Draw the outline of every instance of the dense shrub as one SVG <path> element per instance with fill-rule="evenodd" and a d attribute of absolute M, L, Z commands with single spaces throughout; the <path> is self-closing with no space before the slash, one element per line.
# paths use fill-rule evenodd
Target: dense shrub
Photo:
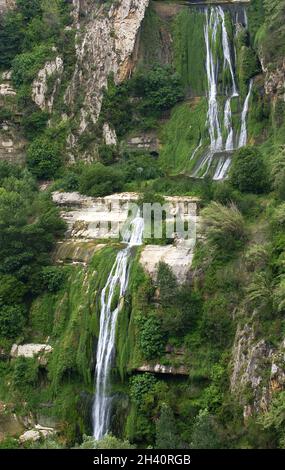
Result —
<path fill-rule="evenodd" d="M 0 305 L 0 336 L 3 338 L 7 338 L 11 339 L 15 338 L 20 335 L 21 335 L 25 321 L 24 312 L 25 314 L 24 308 L 20 305 Z"/>
<path fill-rule="evenodd" d="M 157 279 L 157 284 L 159 291 L 159 295 L 162 306 L 169 306 L 174 302 L 178 292 L 177 280 L 171 269 L 167 264 L 163 262 L 159 262 L 158 266 Z"/>
<path fill-rule="evenodd" d="M 21 303 L 26 292 L 26 286 L 15 277 L 11 275 L 0 275 L 0 305 L 4 304 L 8 305 Z"/>
<path fill-rule="evenodd" d="M 60 152 L 57 144 L 51 141 L 46 138 L 38 138 L 30 145 L 27 151 L 27 164 L 29 169 L 33 175 L 40 179 L 49 179 L 53 178 L 56 174 L 62 163 L 60 156 Z"/>
<path fill-rule="evenodd" d="M 45 129 L 48 119 L 49 116 L 48 112 L 44 111 L 36 111 L 32 113 L 24 116 L 23 125 L 25 135 L 28 139 L 32 139 L 34 138 Z"/>
<path fill-rule="evenodd" d="M 24 322 L 24 313 L 32 298 L 42 291 L 42 285 L 41 274 L 43 266 L 50 264 L 50 252 L 54 246 L 56 239 L 64 234 L 66 226 L 59 215 L 59 211 L 53 204 L 48 193 L 38 193 L 33 179 L 27 170 L 22 170 L 4 163 L 0 168 L 0 181 L 2 186 L 0 190 L 0 255 L 1 259 L 0 270 L 1 285 L 0 289 L 1 315 L 1 336 L 12 337 L 20 335 Z"/>
<path fill-rule="evenodd" d="M 180 76 L 170 67 L 157 65 L 150 70 L 138 73 L 133 79 L 132 88 L 135 95 L 142 98 L 142 101 L 140 105 L 141 110 L 146 114 L 158 114 L 173 107 L 177 102 L 183 98 L 184 94 Z"/>
<path fill-rule="evenodd" d="M 22 54 L 16 56 L 12 64 L 12 76 L 13 84 L 17 87 L 21 86 L 27 82 L 31 82 L 35 78 L 37 73 L 44 64 L 47 59 L 51 55 L 49 46 L 44 45 L 39 45 L 31 52 L 26 52 Z"/>
<path fill-rule="evenodd" d="M 16 358 L 13 364 L 13 371 L 12 380 L 14 387 L 21 389 L 26 389 L 27 387 L 35 385 L 37 381 L 38 375 L 38 360 L 33 358 L 28 358 L 20 357 Z"/>
<path fill-rule="evenodd" d="M 164 403 L 161 408 L 160 416 L 156 424 L 156 448 L 161 449 L 175 449 L 179 448 L 180 442 L 179 436 L 176 428 L 176 424 L 173 412 L 171 408 Z"/>
<path fill-rule="evenodd" d="M 124 155 L 124 162 L 120 166 L 125 175 L 126 181 L 131 181 L 138 180 L 136 181 L 145 180 L 149 180 L 157 178 L 163 176 L 163 173 L 159 166 L 159 164 L 157 160 L 154 156 L 141 154 L 135 152 Z"/>
<path fill-rule="evenodd" d="M 64 283 L 66 276 L 66 274 L 64 270 L 58 267 L 52 266 L 48 267 L 44 267 L 41 274 L 42 282 L 45 289 L 46 289 L 50 292 L 56 292 L 61 289 Z"/>
<path fill-rule="evenodd" d="M 23 16 L 19 13 L 10 12 L 4 16 L 1 15 L 0 22 L 0 68 L 9 68 L 13 59 L 20 49 L 24 38 L 23 23 Z"/>
<path fill-rule="evenodd" d="M 283 147 L 279 147 L 271 163 L 271 178 L 273 187 L 279 199 L 285 200 L 285 148 Z"/>
<path fill-rule="evenodd" d="M 268 171 L 263 159 L 262 155 L 258 149 L 254 147 L 245 147 L 240 149 L 234 154 L 233 161 L 230 172 L 230 181 L 232 186 L 243 192 L 261 193 L 267 191 L 269 186 L 268 175 Z"/>
<path fill-rule="evenodd" d="M 204 304 L 203 315 L 200 324 L 200 329 L 201 335 L 205 340 L 210 342 L 213 347 L 223 348 L 229 346 L 232 339 L 233 331 L 233 326 L 230 309 L 225 299 L 217 296 L 217 298 L 212 300 L 206 301 Z"/>
<path fill-rule="evenodd" d="M 79 186 L 80 192 L 94 197 L 103 196 L 119 191 L 123 190 L 124 179 L 123 175 L 121 171 L 115 168 L 111 167 L 107 167 L 99 163 L 98 163 L 85 167 L 80 177 Z"/>
<path fill-rule="evenodd" d="M 108 88 L 104 92 L 102 106 L 102 110 L 100 118 L 102 122 L 108 122 L 115 130 L 118 137 L 122 137 L 127 132 L 131 129 L 133 122 L 133 105 L 130 100 L 128 86 L 126 82 L 116 86 L 113 77 L 111 76 L 108 81 Z"/>
<path fill-rule="evenodd" d="M 242 215 L 235 205 L 233 204 L 226 206 L 216 202 L 212 202 L 201 212 L 202 220 L 202 230 L 208 242 L 215 247 L 219 248 L 223 251 L 227 251 L 232 249 L 245 240 L 247 236 L 246 232 L 245 223 Z"/>
<path fill-rule="evenodd" d="M 154 315 L 145 316 L 141 315 L 136 318 L 136 322 L 139 328 L 138 342 L 140 350 L 142 355 L 145 359 L 150 360 L 155 359 L 161 356 L 164 351 L 165 347 L 165 339 L 161 330 L 161 321 Z"/>
<path fill-rule="evenodd" d="M 152 393 L 157 383 L 157 380 L 154 375 L 147 373 L 137 375 L 132 378 L 131 381 L 130 395 L 132 399 L 139 409 L 142 405 L 147 395 Z"/>
<path fill-rule="evenodd" d="M 225 444 L 225 436 L 223 436 L 221 431 L 219 428 L 216 418 L 207 411 L 209 410 L 201 410 L 195 420 L 192 430 L 192 438 L 190 446 L 193 449 L 213 449 L 222 448 Z"/>

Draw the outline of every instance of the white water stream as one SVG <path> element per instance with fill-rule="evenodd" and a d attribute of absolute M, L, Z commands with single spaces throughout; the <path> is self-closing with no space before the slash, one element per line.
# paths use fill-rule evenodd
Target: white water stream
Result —
<path fill-rule="evenodd" d="M 123 305 L 122 301 L 127 289 L 129 277 L 129 270 L 132 247 L 141 245 L 143 236 L 144 222 L 142 217 L 137 216 L 131 223 L 131 229 L 124 238 L 124 242 L 128 245 L 118 253 L 115 261 L 108 278 L 105 286 L 102 291 L 101 296 L 100 330 L 97 348 L 97 352 L 95 386 L 96 386 L 92 412 L 93 430 L 94 439 L 100 440 L 109 430 L 110 419 L 112 404 L 112 399 L 109 388 L 109 379 L 114 355 L 116 327 L 118 315 Z M 118 298 L 114 306 L 114 299 Z"/>
<path fill-rule="evenodd" d="M 247 141 L 247 116 L 249 107 L 249 103 L 253 82 L 251 81 L 248 94 L 245 100 L 241 117 L 241 132 L 237 143 L 236 141 L 233 126 L 231 100 L 239 96 L 235 75 L 235 53 L 231 53 L 231 46 L 229 36 L 227 32 L 226 25 L 225 12 L 221 6 L 213 6 L 205 9 L 205 17 L 204 34 L 206 50 L 206 69 L 208 88 L 208 100 L 207 125 L 210 141 L 209 147 L 201 158 L 198 165 L 193 170 L 192 177 L 205 177 L 209 170 L 215 155 L 221 153 L 216 168 L 213 179 L 218 180 L 223 179 L 227 174 L 231 162 L 230 153 L 236 148 L 246 145 Z M 218 99 L 219 95 L 218 88 L 219 71 L 221 66 L 224 74 L 228 69 L 231 79 L 231 85 L 230 90 L 226 91 L 226 100 L 222 110 Z M 218 34 L 221 34 L 222 47 L 223 53 L 223 64 L 216 54 L 216 46 L 219 39 Z M 201 141 L 192 154 L 191 160 L 195 157 L 198 151 L 203 146 Z"/>

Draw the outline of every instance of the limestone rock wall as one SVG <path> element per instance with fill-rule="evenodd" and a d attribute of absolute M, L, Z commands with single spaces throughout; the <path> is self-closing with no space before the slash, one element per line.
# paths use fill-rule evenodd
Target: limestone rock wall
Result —
<path fill-rule="evenodd" d="M 66 104 L 73 110 L 80 94 L 82 99 L 78 129 L 78 134 L 83 133 L 89 122 L 96 122 L 100 113 L 102 101 L 103 90 L 107 85 L 108 76 L 112 73 L 117 84 L 129 76 L 133 67 L 132 55 L 135 47 L 138 34 L 149 0 L 118 0 L 109 7 L 105 4 L 88 1 L 73 0 L 74 9 L 73 14 L 75 24 L 78 31 L 76 41 L 76 53 L 77 59 L 73 77 L 65 95 Z M 76 143 L 76 137 L 71 135 L 68 142 L 71 147 Z"/>
<path fill-rule="evenodd" d="M 285 340 L 283 340 L 278 348 L 274 348 L 267 342 L 263 339 L 258 337 L 253 324 L 246 324 L 243 326 L 239 325 L 237 329 L 232 355 L 231 392 L 237 397 L 244 408 L 244 418 L 246 419 L 254 413 L 263 412 L 267 411 L 272 395 L 274 391 L 284 389 L 285 383 Z"/>
<path fill-rule="evenodd" d="M 61 77 L 63 70 L 63 61 L 61 57 L 57 57 L 52 61 L 48 61 L 43 68 L 38 73 L 37 77 L 34 81 L 32 85 L 32 98 L 34 102 L 38 105 L 41 110 L 47 110 L 51 113 L 53 105 L 55 95 L 60 85 L 61 81 Z M 54 79 L 50 90 L 49 88 L 49 81 L 52 79 Z"/>
<path fill-rule="evenodd" d="M 22 135 L 19 123 L 19 116 L 17 113 L 17 107 L 15 103 L 15 99 L 16 93 L 11 83 L 11 73 L 6 71 L 2 73 L 0 81 L 0 107 L 7 110 L 12 116 L 12 118 L 2 119 L 0 123 L 0 160 L 5 160 L 11 163 L 22 164 L 25 159 L 25 140 Z"/>
<path fill-rule="evenodd" d="M 261 61 L 262 69 L 265 75 L 265 82 L 264 86 L 266 94 L 272 97 L 278 97 L 281 99 L 285 100 L 285 56 L 283 59 L 275 68 L 270 67 L 266 64 L 261 55 L 260 57 Z"/>

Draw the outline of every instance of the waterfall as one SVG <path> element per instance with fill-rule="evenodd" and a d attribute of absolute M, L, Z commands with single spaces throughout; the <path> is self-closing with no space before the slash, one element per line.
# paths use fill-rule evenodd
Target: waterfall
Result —
<path fill-rule="evenodd" d="M 250 81 L 250 82 L 248 94 L 247 95 L 244 104 L 241 117 L 241 129 L 238 146 L 239 148 L 245 146 L 247 143 L 247 117 L 249 106 L 249 102 L 252 90 L 253 84 L 253 80 Z"/>
<path fill-rule="evenodd" d="M 132 247 L 141 245 L 142 243 L 144 224 L 143 218 L 138 215 L 133 220 L 131 224 L 131 230 L 125 234 L 124 241 L 128 245 L 116 255 L 117 256 L 108 278 L 105 286 L 102 291 L 101 296 L 100 330 L 97 348 L 96 373 L 95 383 L 96 387 L 92 413 L 93 429 L 94 438 L 97 440 L 101 439 L 108 431 L 109 427 L 112 402 L 112 398 L 109 394 L 109 381 L 114 353 L 116 326 L 118 315 L 122 307 L 122 299 L 126 292 L 128 284 L 130 259 Z M 115 295 L 118 299 L 115 306 L 114 304 Z"/>
<path fill-rule="evenodd" d="M 206 68 L 208 84 L 208 119 L 211 153 L 222 149 L 222 135 L 219 120 L 219 114 L 217 96 L 217 64 L 214 63 L 214 57 L 211 45 L 215 45 L 219 20 L 217 9 L 211 8 L 210 18 L 208 14 L 208 10 L 206 10 L 206 22 L 204 32 L 206 47 Z M 210 39 L 210 30 L 211 32 L 211 42 Z"/>
<path fill-rule="evenodd" d="M 225 146 L 225 150 L 229 151 L 233 150 L 234 146 L 233 137 L 232 116 L 231 109 L 231 97 L 226 100 L 226 102 L 224 112 L 224 126 L 227 131 L 227 137 Z"/>
<path fill-rule="evenodd" d="M 209 8 L 205 8 L 205 18 L 204 35 L 206 50 L 206 69 L 208 88 L 208 100 L 207 125 L 209 134 L 210 142 L 209 148 L 202 157 L 191 175 L 194 177 L 202 177 L 206 176 L 209 170 L 215 154 L 222 152 L 231 152 L 234 148 L 234 131 L 232 121 L 231 100 L 239 95 L 237 88 L 234 70 L 234 58 L 232 58 L 230 42 L 226 27 L 225 14 L 221 6 L 210 7 L 210 15 Z M 229 70 L 231 78 L 231 89 L 229 94 L 226 93 L 226 99 L 225 104 L 222 110 L 218 100 L 218 88 L 219 70 L 221 66 L 219 58 L 215 57 L 215 51 L 218 38 L 218 33 L 220 29 L 223 54 L 223 72 Z M 224 176 L 229 166 L 230 160 L 221 158 L 218 163 L 214 177 L 220 179 L 220 174 Z M 203 143 L 199 143 L 199 145 L 194 151 L 191 157 L 192 160 Z M 221 125 L 221 121 L 226 132 L 225 138 L 223 140 Z"/>
<path fill-rule="evenodd" d="M 234 73 L 233 68 L 229 41 L 228 34 L 226 29 L 225 20 L 225 15 L 223 10 L 221 6 L 216 7 L 220 16 L 222 20 L 222 40 L 224 56 L 224 61 L 227 62 L 230 70 L 232 81 L 233 90 L 232 91 L 232 96 L 238 96 L 237 88 L 236 86 Z"/>
<path fill-rule="evenodd" d="M 190 160 L 192 160 L 196 157 L 195 156 L 199 150 L 202 146 L 203 140 L 202 142 L 202 138 L 201 138 L 198 145 L 195 149 L 190 158 Z"/>

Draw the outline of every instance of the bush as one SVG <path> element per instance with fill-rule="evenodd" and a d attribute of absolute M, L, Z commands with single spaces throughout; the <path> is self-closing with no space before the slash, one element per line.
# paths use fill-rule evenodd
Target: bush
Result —
<path fill-rule="evenodd" d="M 222 297 L 218 297 L 215 299 L 204 302 L 204 310 L 202 318 L 200 324 L 200 331 L 201 335 L 205 340 L 213 345 L 218 348 L 223 348 L 229 346 L 231 342 L 233 334 L 233 324 L 230 309 L 226 300 Z"/>
<path fill-rule="evenodd" d="M 234 154 L 233 161 L 230 171 L 230 175 L 229 175 L 232 186 L 243 192 L 252 192 L 257 194 L 265 192 L 269 190 L 268 172 L 261 153 L 256 147 L 245 147 L 240 149 Z"/>
<path fill-rule="evenodd" d="M 0 68 L 7 68 L 11 67 L 11 63 L 14 57 L 17 53 L 21 47 L 24 36 L 23 27 L 23 18 L 21 13 L 10 12 L 4 16 L 0 18 Z"/>
<path fill-rule="evenodd" d="M 114 145 L 102 145 L 100 146 L 99 147 L 99 155 L 101 162 L 105 165 L 110 165 L 115 163 L 119 158 L 119 154 L 116 146 Z"/>
<path fill-rule="evenodd" d="M 30 83 L 36 76 L 38 71 L 39 71 L 51 54 L 49 46 L 43 45 L 39 45 L 34 48 L 31 52 L 27 52 L 20 54 L 16 56 L 12 63 L 12 80 L 15 87 L 19 87 L 26 83 Z"/>
<path fill-rule="evenodd" d="M 212 202 L 206 208 L 201 211 L 202 225 L 202 231 L 209 243 L 215 247 L 220 249 L 223 251 L 227 250 L 228 251 L 237 247 L 237 245 L 244 241 L 247 237 L 243 216 L 234 204 L 230 204 L 228 207 L 216 202 Z"/>
<path fill-rule="evenodd" d="M 201 410 L 195 420 L 192 430 L 192 439 L 190 444 L 190 448 L 195 449 L 216 449 L 224 447 L 224 436 L 221 435 L 217 421 L 215 417 L 209 414 L 208 410 Z"/>
<path fill-rule="evenodd" d="M 137 406 L 139 408 L 143 406 L 143 403 L 147 395 L 153 393 L 155 387 L 158 381 L 153 374 L 147 373 L 134 376 L 131 380 L 130 395 L 132 399 Z"/>
<path fill-rule="evenodd" d="M 165 347 L 165 340 L 163 335 L 161 331 L 161 323 L 159 319 L 154 316 L 156 315 L 144 316 L 142 315 L 137 317 L 136 321 L 139 328 L 139 335 L 138 342 L 141 353 L 146 360 L 151 360 L 159 357 L 163 354 Z"/>
<path fill-rule="evenodd" d="M 182 99 L 184 95 L 180 76 L 170 67 L 157 65 L 153 67 L 150 71 L 139 72 L 134 78 L 132 86 L 135 96 L 142 97 L 141 110 L 146 114 L 158 114 L 173 107 L 176 103 Z"/>
<path fill-rule="evenodd" d="M 159 418 L 156 424 L 156 449 L 178 449 L 180 444 L 173 412 L 171 408 L 164 403 L 161 408 L 161 413 Z"/>
<path fill-rule="evenodd" d="M 23 126 L 25 134 L 25 136 L 29 139 L 33 139 L 34 137 L 45 129 L 49 116 L 48 112 L 39 110 L 32 113 L 24 116 L 23 122 Z"/>
<path fill-rule="evenodd" d="M 39 368 L 38 360 L 34 358 L 28 358 L 20 357 L 16 358 L 13 364 L 13 370 L 12 379 L 14 387 L 24 390 L 23 389 L 36 384 L 38 376 L 38 366 Z"/>
<path fill-rule="evenodd" d="M 83 443 L 78 447 L 81 449 L 133 449 L 136 447 L 132 445 L 131 445 L 129 441 L 125 440 L 121 440 L 114 436 L 110 434 L 108 434 L 98 441 L 95 441 L 94 437 L 87 436 L 83 436 Z"/>
<path fill-rule="evenodd" d="M 62 269 L 57 267 L 52 266 L 50 267 L 44 267 L 42 271 L 41 277 L 44 288 L 48 290 L 50 292 L 56 292 L 61 289 L 65 281 L 66 277 L 66 273 Z"/>
<path fill-rule="evenodd" d="M 276 309 L 279 313 L 284 313 L 285 311 L 285 276 L 282 276 L 279 283 L 278 284 L 274 291 L 273 296 L 274 301 L 274 305 Z"/>
<path fill-rule="evenodd" d="M 62 164 L 58 145 L 56 143 L 52 142 L 45 138 L 37 138 L 29 147 L 27 153 L 27 163 L 28 167 L 33 175 L 40 179 L 50 179 L 54 177 Z"/>
<path fill-rule="evenodd" d="M 171 269 L 167 264 L 163 262 L 159 262 L 158 267 L 157 280 L 157 284 L 159 291 L 159 295 L 162 306 L 168 306 L 174 302 L 178 292 L 178 287 L 176 278 Z"/>
<path fill-rule="evenodd" d="M 285 200 L 285 147 L 281 146 L 283 147 L 279 148 L 276 154 L 272 160 L 271 169 L 271 174 L 272 184 L 275 191 L 279 199 Z"/>
<path fill-rule="evenodd" d="M 25 319 L 24 314 L 25 313 L 24 308 L 20 305 L 0 305 L 0 336 L 11 339 L 15 338 L 21 334 L 25 323 Z"/>
<path fill-rule="evenodd" d="M 100 163 L 96 163 L 85 168 L 84 169 L 81 176 L 80 175 L 79 188 L 81 193 L 86 194 L 93 197 L 105 196 L 114 192 L 120 191 L 123 189 L 124 179 L 123 175 L 121 171 L 115 168 L 111 167 L 106 167 Z"/>
<path fill-rule="evenodd" d="M 26 292 L 26 288 L 24 284 L 16 279 L 14 276 L 8 275 L 0 275 L 0 305 L 6 304 L 7 305 L 16 304 L 21 303 Z"/>

